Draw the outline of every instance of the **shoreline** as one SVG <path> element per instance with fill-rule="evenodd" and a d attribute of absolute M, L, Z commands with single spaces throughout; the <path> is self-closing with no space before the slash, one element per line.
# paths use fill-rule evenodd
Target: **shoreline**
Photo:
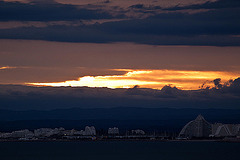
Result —
<path fill-rule="evenodd" d="M 115 142 L 119 141 L 125 142 L 123 141 L 130 142 L 163 142 L 231 142 L 240 143 L 240 139 L 236 139 L 220 140 L 212 140 L 208 139 L 198 140 L 192 139 L 194 140 L 162 140 L 158 139 L 154 140 L 146 139 L 102 139 L 90 140 L 92 139 L 72 140 L 61 139 L 53 140 L 49 139 L 45 140 L 10 140 L 2 139 L 1 141 L 0 139 L 0 143 L 3 142 Z"/>

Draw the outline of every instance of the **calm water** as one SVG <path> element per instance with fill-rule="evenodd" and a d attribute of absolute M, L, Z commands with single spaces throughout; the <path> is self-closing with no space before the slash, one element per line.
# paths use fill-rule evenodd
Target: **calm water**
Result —
<path fill-rule="evenodd" d="M 0 142 L 0 160 L 189 160 L 240 160 L 240 143 L 232 143 L 210 142 L 164 142 L 142 141 L 111 141 L 107 142 L 98 141 L 94 142 Z"/>

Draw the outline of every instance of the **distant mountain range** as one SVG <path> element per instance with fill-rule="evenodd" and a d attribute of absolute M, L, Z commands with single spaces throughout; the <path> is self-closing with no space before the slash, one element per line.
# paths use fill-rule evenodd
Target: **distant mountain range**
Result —
<path fill-rule="evenodd" d="M 57 127 L 64 127 L 68 129 L 74 128 L 77 129 L 81 129 L 87 125 L 94 125 L 98 129 L 106 129 L 109 127 L 117 126 L 121 129 L 132 129 L 141 128 L 147 130 L 174 130 L 178 131 L 184 125 L 189 121 L 195 118 L 198 114 L 202 114 L 207 121 L 214 123 L 214 122 L 231 123 L 240 123 L 240 110 L 226 109 L 193 109 L 185 108 L 181 109 L 167 108 L 145 108 L 123 107 L 118 107 L 116 108 L 106 108 L 84 109 L 77 108 L 65 109 L 61 109 L 45 111 L 32 110 L 24 111 L 0 110 L 0 131 L 7 131 L 27 128 L 32 129 L 43 127 L 48 127 L 52 128 Z"/>

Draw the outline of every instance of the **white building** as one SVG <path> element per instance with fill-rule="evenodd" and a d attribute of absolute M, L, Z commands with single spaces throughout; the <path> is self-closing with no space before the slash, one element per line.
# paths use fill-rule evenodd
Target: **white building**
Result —
<path fill-rule="evenodd" d="M 183 128 L 180 133 L 179 136 L 180 137 L 190 138 L 195 137 L 209 137 L 209 136 L 211 133 L 212 127 L 210 123 L 205 120 L 203 116 L 199 115 L 198 115 L 196 119 L 187 123 Z"/>
<path fill-rule="evenodd" d="M 34 130 L 34 133 L 35 137 L 50 137 L 50 136 L 59 134 L 65 131 L 65 129 L 63 128 L 57 128 L 53 129 L 49 128 L 42 128 Z"/>
<path fill-rule="evenodd" d="M 86 126 L 85 128 L 85 132 L 84 130 L 83 135 L 90 135 L 88 136 L 92 135 L 96 135 L 96 130 L 94 126 L 88 127 L 90 126 Z"/>
<path fill-rule="evenodd" d="M 138 129 L 130 131 L 133 133 L 131 134 L 138 135 L 144 135 L 146 133 L 142 130 Z"/>
<path fill-rule="evenodd" d="M 212 135 L 210 136 L 218 137 L 222 137 L 235 136 L 239 134 L 240 132 L 240 124 L 230 124 L 214 123 L 216 124 L 212 124 Z"/>
<path fill-rule="evenodd" d="M 115 135 L 119 134 L 119 129 L 116 127 L 112 128 L 109 128 L 108 130 L 108 134 L 111 135 Z"/>
<path fill-rule="evenodd" d="M 184 126 L 179 135 L 179 137 L 189 138 L 196 137 L 220 137 L 237 136 L 239 133 L 240 135 L 240 124 L 225 124 L 219 123 L 211 124 L 206 121 L 200 114 L 195 120 L 191 121 Z"/>
<path fill-rule="evenodd" d="M 33 132 L 32 132 L 27 129 L 24 130 L 14 131 L 10 133 L 5 133 L 1 134 L 1 138 L 32 138 L 34 136 Z"/>

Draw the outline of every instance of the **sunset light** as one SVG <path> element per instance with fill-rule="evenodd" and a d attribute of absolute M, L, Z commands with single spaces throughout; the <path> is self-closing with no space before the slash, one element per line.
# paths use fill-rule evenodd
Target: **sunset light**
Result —
<path fill-rule="evenodd" d="M 240 0 L 0 0 L 0 160 L 22 159 L 26 160 L 45 159 L 76 159 L 103 160 L 121 159 L 126 160 L 185 159 L 204 160 L 211 159 L 224 160 L 228 159 L 239 160 L 240 146 L 240 17 Z"/>
<path fill-rule="evenodd" d="M 27 83 L 28 85 L 45 86 L 52 86 L 57 87 L 64 86 L 81 87 L 79 86 L 96 87 L 119 88 L 129 88 L 133 87 L 137 85 L 143 88 L 147 88 L 160 89 L 166 85 L 170 85 L 175 86 L 181 89 L 187 90 L 194 89 L 199 89 L 203 83 L 209 86 L 213 86 L 212 80 L 220 77 L 223 83 L 231 79 L 237 78 L 240 74 L 232 72 L 214 71 L 199 71 L 165 70 L 133 70 L 117 69 L 117 71 L 126 71 L 125 75 L 118 75 L 96 76 L 85 76 L 81 77 L 77 80 L 70 80 L 63 82 L 36 83 Z"/>
<path fill-rule="evenodd" d="M 15 68 L 17 67 L 4 66 L 2 67 L 0 67 L 0 70 L 11 69 Z"/>

